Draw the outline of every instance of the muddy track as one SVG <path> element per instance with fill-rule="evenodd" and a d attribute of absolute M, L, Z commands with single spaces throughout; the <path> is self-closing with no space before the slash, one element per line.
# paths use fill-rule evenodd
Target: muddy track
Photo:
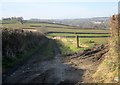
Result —
<path fill-rule="evenodd" d="M 98 45 L 100 46 L 96 46 L 91 49 L 86 50 L 82 52 L 80 52 L 76 54 L 70 55 L 72 56 L 67 56 L 67 60 L 66 63 L 76 68 L 81 69 L 85 71 L 83 75 L 82 76 L 82 80 L 81 80 L 77 83 L 95 83 L 93 80 L 92 76 L 96 71 L 101 62 L 103 61 L 105 56 L 106 56 L 106 54 L 109 50 L 109 46 L 107 45 Z"/>
<path fill-rule="evenodd" d="M 62 85 L 64 83 L 69 83 L 74 85 L 74 84 L 86 82 L 84 83 L 92 83 L 92 75 L 96 70 L 96 69 L 101 62 L 104 58 L 105 54 L 108 50 L 107 46 L 99 46 L 82 52 L 72 55 L 71 55 L 64 57 L 60 55 L 60 50 L 59 50 L 55 41 L 51 40 L 52 41 L 49 41 L 53 43 L 53 47 L 55 55 L 54 59 L 50 60 L 42 61 L 43 62 L 38 62 L 38 58 L 41 56 L 40 52 L 38 52 L 33 55 L 34 59 L 32 59 L 27 62 L 13 73 L 9 76 L 8 77 L 4 83 L 11 83 L 17 85 L 19 83 L 51 83 L 55 85 Z"/>
<path fill-rule="evenodd" d="M 32 54 L 32 58 L 25 63 L 24 65 L 19 67 L 19 69 L 18 69 L 10 75 L 8 75 L 8 76 L 4 82 L 7 83 L 15 83 L 13 84 L 20 83 L 28 83 L 35 79 L 40 75 L 47 72 L 49 73 L 49 69 L 50 71 L 51 72 L 50 68 L 51 69 L 53 69 L 52 72 L 53 70 L 54 72 L 54 67 L 57 67 L 57 63 L 60 62 L 58 58 L 56 58 L 60 56 L 60 52 L 58 48 L 56 43 L 54 42 L 56 41 L 50 40 L 48 41 L 53 43 L 53 47 L 55 56 L 55 59 L 51 60 L 46 60 L 45 62 L 37 62 L 38 60 L 38 56 L 39 57 L 42 55 L 40 54 L 41 52 L 36 51 L 36 54 L 35 52 L 33 56 Z M 41 83 L 43 82 L 38 82 Z M 36 61 L 37 63 L 35 63 Z"/>

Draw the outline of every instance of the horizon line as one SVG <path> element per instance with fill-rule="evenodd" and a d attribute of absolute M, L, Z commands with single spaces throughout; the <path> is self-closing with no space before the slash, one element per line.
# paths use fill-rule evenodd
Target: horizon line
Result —
<path fill-rule="evenodd" d="M 17 16 L 5 17 L 1 17 L 0 20 L 4 19 L 2 18 L 6 18 L 17 17 L 15 18 L 20 17 L 21 17 L 25 20 L 37 19 L 39 19 L 37 20 L 42 19 L 46 20 L 44 19 L 48 20 L 47 19 L 49 20 L 54 19 L 52 20 L 59 19 L 84 19 L 89 18 L 87 19 L 92 18 L 108 18 L 112 16 L 112 15 L 110 16 L 100 16 L 90 17 L 86 17 L 74 18 L 39 18 L 37 17 L 33 18 L 35 17 L 27 18 L 27 19 L 21 16 Z M 113 15 L 117 15 L 115 14 L 114 14 Z"/>

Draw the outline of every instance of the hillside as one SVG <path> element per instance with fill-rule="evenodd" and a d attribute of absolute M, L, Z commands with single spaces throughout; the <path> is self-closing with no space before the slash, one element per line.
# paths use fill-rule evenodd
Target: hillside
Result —
<path fill-rule="evenodd" d="M 12 19 L 8 20 L 7 19 L 5 20 L 0 21 L 0 23 L 4 24 L 8 24 L 21 23 L 41 23 L 45 24 L 43 23 L 48 24 L 58 25 L 72 27 L 76 29 L 76 28 L 79 29 L 109 29 L 109 17 L 95 17 L 91 18 L 87 18 L 73 19 L 36 19 L 22 20 L 10 20 Z"/>
<path fill-rule="evenodd" d="M 87 18 L 73 19 L 31 19 L 27 21 L 31 21 L 44 22 L 50 23 L 57 24 L 72 26 L 74 26 L 79 29 L 83 28 L 83 29 L 87 28 L 91 29 L 89 28 L 96 29 L 108 29 L 109 27 L 109 17 L 94 17 L 92 18 Z"/>

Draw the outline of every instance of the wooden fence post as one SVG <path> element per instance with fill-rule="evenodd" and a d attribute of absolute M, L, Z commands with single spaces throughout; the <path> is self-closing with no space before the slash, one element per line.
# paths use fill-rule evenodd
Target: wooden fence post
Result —
<path fill-rule="evenodd" d="M 79 48 L 79 36 L 77 35 L 76 34 L 76 38 L 77 42 L 76 40 L 77 44 L 77 48 Z"/>

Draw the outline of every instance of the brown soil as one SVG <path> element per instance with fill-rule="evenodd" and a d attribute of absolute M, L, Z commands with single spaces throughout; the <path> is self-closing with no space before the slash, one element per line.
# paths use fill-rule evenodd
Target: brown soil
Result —
<path fill-rule="evenodd" d="M 97 68 L 103 59 L 104 59 L 105 55 L 108 51 L 108 45 L 100 45 L 102 46 L 97 46 L 93 48 L 79 53 L 71 56 L 69 57 L 68 55 L 67 58 L 68 58 L 66 62 L 68 64 L 78 69 L 82 69 L 85 70 L 84 74 L 82 76 L 82 80 L 78 82 L 81 83 L 81 82 L 84 83 L 95 83 L 92 78 L 92 75 L 96 72 Z"/>

